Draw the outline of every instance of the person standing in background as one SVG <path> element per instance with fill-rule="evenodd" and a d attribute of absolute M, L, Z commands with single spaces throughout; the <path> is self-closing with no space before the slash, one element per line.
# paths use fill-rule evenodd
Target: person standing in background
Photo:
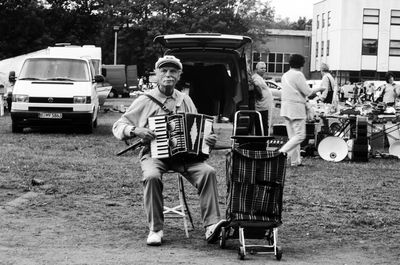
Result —
<path fill-rule="evenodd" d="M 390 72 L 388 72 L 385 77 L 386 83 L 386 84 L 383 89 L 383 93 L 382 91 L 383 96 L 380 96 L 383 98 L 383 102 L 386 103 L 387 106 L 394 106 L 397 98 L 400 96 L 400 87 L 394 83 L 394 74 Z"/>
<path fill-rule="evenodd" d="M 9 75 L 9 79 L 5 86 L 6 90 L 6 95 L 5 93 L 7 104 L 7 108 L 9 112 L 11 112 L 12 102 L 12 98 L 13 90 L 16 80 L 15 71 L 10 71 Z"/>
<path fill-rule="evenodd" d="M 263 62 L 258 62 L 256 65 L 256 72 L 252 75 L 252 79 L 254 84 L 255 104 L 255 110 L 260 112 L 262 117 L 263 127 L 264 131 L 264 135 L 269 135 L 270 118 L 272 110 L 273 102 L 273 98 L 272 94 L 263 77 L 266 71 L 266 64 Z"/>
<path fill-rule="evenodd" d="M 322 63 L 321 66 L 321 73 L 322 77 L 321 84 L 320 86 L 323 91 L 320 97 L 321 101 L 324 103 L 332 104 L 332 103 L 334 96 L 335 82 L 333 77 L 330 73 L 328 64 Z"/>
<path fill-rule="evenodd" d="M 288 157 L 291 166 L 303 166 L 300 154 L 300 145 L 306 137 L 306 104 L 308 96 L 325 89 L 323 86 L 312 88 L 310 88 L 306 82 L 305 75 L 301 72 L 301 68 L 304 66 L 305 60 L 303 56 L 299 54 L 292 54 L 289 60 L 290 70 L 285 73 L 282 77 L 281 109 L 281 115 L 285 120 L 286 127 L 289 140 L 278 150 L 283 153 L 288 153 Z"/>
<path fill-rule="evenodd" d="M 374 83 L 370 83 L 366 88 L 366 100 L 369 101 L 374 102 L 374 95 L 375 87 Z"/>

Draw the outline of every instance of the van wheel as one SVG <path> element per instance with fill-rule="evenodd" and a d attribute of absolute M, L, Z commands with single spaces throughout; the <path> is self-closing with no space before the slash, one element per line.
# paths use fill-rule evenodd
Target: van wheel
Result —
<path fill-rule="evenodd" d="M 22 133 L 23 131 L 23 127 L 19 126 L 19 123 L 18 122 L 13 120 L 12 123 L 12 133 Z"/>
<path fill-rule="evenodd" d="M 83 128 L 83 132 L 87 134 L 91 134 L 93 131 L 94 123 L 91 119 L 87 124 L 83 125 L 82 130 Z"/>

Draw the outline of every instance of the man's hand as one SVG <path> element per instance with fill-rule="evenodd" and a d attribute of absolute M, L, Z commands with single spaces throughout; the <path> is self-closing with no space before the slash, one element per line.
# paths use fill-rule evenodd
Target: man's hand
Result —
<path fill-rule="evenodd" d="M 214 147 L 216 143 L 217 139 L 217 135 L 213 133 L 209 135 L 204 139 L 207 145 L 211 146 L 209 147 Z"/>
<path fill-rule="evenodd" d="M 134 131 L 135 136 L 136 136 L 142 139 L 144 143 L 147 143 L 156 138 L 156 137 L 155 133 L 151 130 L 147 128 L 140 128 L 136 127 Z"/>
<path fill-rule="evenodd" d="M 259 100 L 262 99 L 262 93 L 260 88 L 259 88 L 255 85 L 254 91 L 255 99 Z"/>

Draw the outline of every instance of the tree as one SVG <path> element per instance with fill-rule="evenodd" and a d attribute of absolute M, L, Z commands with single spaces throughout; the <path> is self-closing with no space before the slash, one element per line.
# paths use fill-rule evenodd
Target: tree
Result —
<path fill-rule="evenodd" d="M 230 34 L 248 35 L 256 39 L 263 35 L 268 27 L 273 21 L 273 11 L 268 4 L 257 0 L 241 0 L 237 1 L 227 0 L 183 0 L 169 1 L 165 0 L 133 1 L 128 0 L 118 1 L 110 0 L 104 6 L 103 12 L 106 17 L 105 21 L 112 23 L 103 27 L 108 36 L 112 36 L 112 25 L 120 25 L 124 26 L 118 34 L 118 58 L 118 62 L 138 64 L 141 74 L 147 69 L 153 69 L 153 63 L 161 53 L 152 45 L 152 41 L 155 36 L 163 34 L 197 32 L 216 32 Z M 110 54 L 112 47 L 108 40 L 105 54 Z M 111 56 L 105 56 L 104 61 L 111 62 Z"/>
<path fill-rule="evenodd" d="M 42 17 L 43 8 L 33 0 L 5 0 L 0 3 L 0 59 L 6 58 L 30 52 L 42 48 L 42 40 L 44 24 Z"/>
<path fill-rule="evenodd" d="M 308 19 L 305 17 L 299 17 L 297 21 L 292 23 L 288 17 L 285 18 L 276 20 L 274 24 L 273 25 L 274 28 L 280 29 L 299 30 L 306 30 L 307 28 L 311 29 L 312 21 L 312 19 Z"/>
<path fill-rule="evenodd" d="M 118 63 L 127 64 L 137 64 L 140 73 L 153 68 L 153 64 L 160 52 L 152 43 L 155 36 L 162 34 L 196 32 L 216 32 L 228 34 L 248 35 L 254 39 L 256 43 L 264 37 L 267 29 L 274 23 L 274 10 L 270 7 L 270 3 L 258 0 L 111 0 L 3 0 L 0 4 L 0 59 L 6 58 L 45 48 L 57 42 L 68 42 L 79 45 L 92 44 L 102 47 L 103 53 L 103 63 L 112 64 L 114 47 L 114 26 L 121 26 L 118 35 Z"/>

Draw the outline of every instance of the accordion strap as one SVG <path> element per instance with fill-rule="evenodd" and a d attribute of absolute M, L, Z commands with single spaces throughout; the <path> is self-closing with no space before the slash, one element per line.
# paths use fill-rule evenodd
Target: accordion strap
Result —
<path fill-rule="evenodd" d="M 169 114 L 172 114 L 173 112 L 174 111 L 170 110 L 162 103 L 154 97 L 148 94 L 143 94 L 146 96 L 151 99 L 151 100 L 157 104 L 165 111 Z"/>

